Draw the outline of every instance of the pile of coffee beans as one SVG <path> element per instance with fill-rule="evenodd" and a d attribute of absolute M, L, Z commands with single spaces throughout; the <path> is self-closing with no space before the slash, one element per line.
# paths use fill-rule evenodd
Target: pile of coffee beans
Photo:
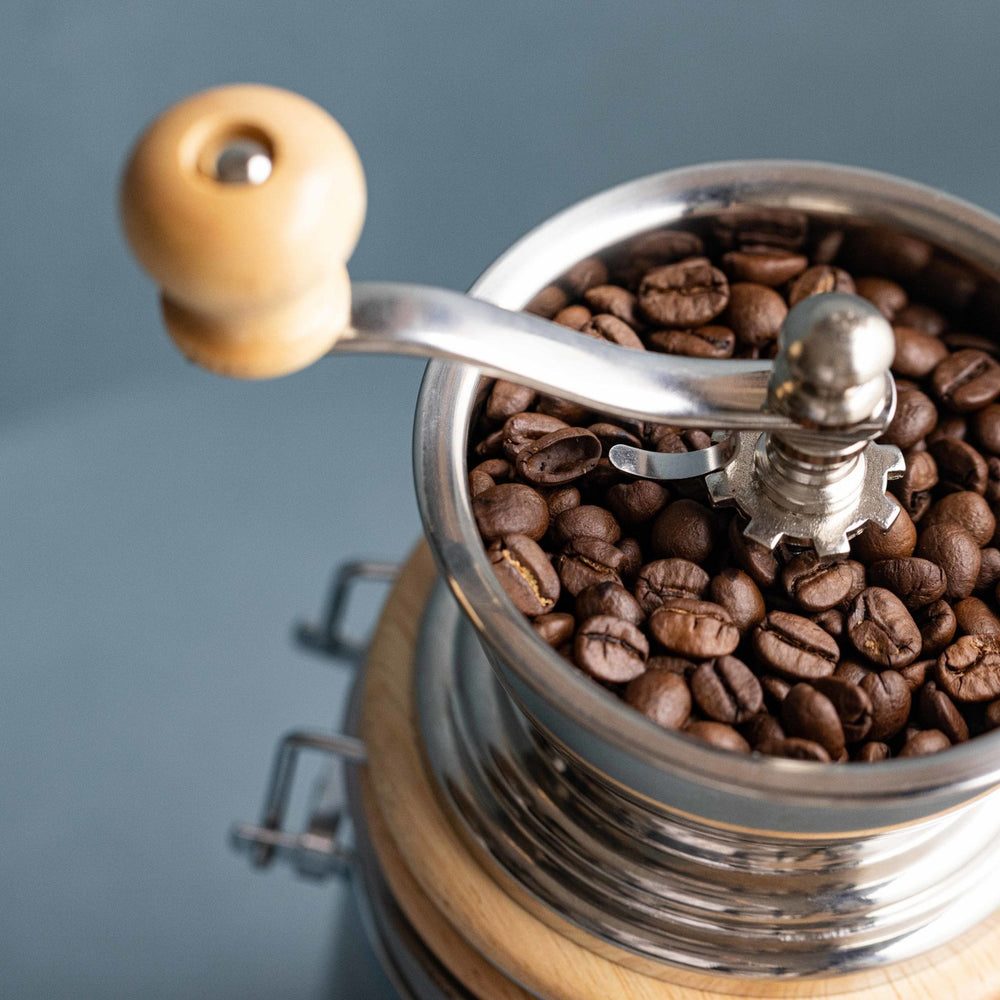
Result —
<path fill-rule="evenodd" d="M 771 357 L 787 310 L 807 296 L 833 291 L 853 292 L 876 304 L 893 326 L 898 407 L 883 440 L 903 450 L 907 473 L 890 487 L 901 512 L 887 533 L 873 528 L 853 539 L 850 556 L 820 560 L 813 551 L 770 550 L 744 537 L 737 512 L 712 507 L 700 482 L 665 483 L 628 477 L 609 465 L 607 451 L 618 442 L 659 452 L 693 451 L 710 444 L 706 432 L 618 420 L 502 380 L 492 384 L 470 438 L 469 481 L 474 516 L 499 582 L 542 640 L 654 722 L 728 749 L 820 761 L 872 761 L 933 753 L 1000 726 L 1000 528 L 1000 345 L 974 326 L 997 315 L 995 285 L 921 239 L 873 227 L 840 228 L 792 211 L 733 210 L 695 228 L 653 231 L 602 259 L 587 259 L 538 295 L 528 309 L 587 335 L 632 348 L 705 358 Z"/>

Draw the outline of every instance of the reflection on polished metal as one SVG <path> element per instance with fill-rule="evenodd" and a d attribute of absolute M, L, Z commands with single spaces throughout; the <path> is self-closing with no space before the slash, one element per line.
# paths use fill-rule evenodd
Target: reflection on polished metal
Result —
<path fill-rule="evenodd" d="M 214 166 L 216 179 L 226 184 L 243 184 L 260 185 L 270 177 L 273 165 L 271 157 L 264 144 L 252 139 L 244 138 L 233 140 L 225 145 L 216 158 Z"/>
<path fill-rule="evenodd" d="M 634 794 L 533 727 L 497 681 L 473 633 L 444 586 L 439 584 L 426 610 L 416 660 L 419 724 L 438 787 L 474 852 L 511 893 L 544 914 L 550 911 L 588 934 L 639 954 L 692 972 L 778 978 L 853 972 L 909 958 L 962 933 L 1000 907 L 1000 790 L 967 802 L 962 807 L 886 829 L 876 809 L 857 809 L 858 832 L 820 837 L 740 827 L 736 801 L 732 824 L 711 823 Z M 724 771 L 732 755 L 715 750 L 716 766 Z M 762 769 L 776 763 L 765 759 L 752 762 Z"/>
<path fill-rule="evenodd" d="M 333 351 L 406 354 L 459 361 L 475 365 L 482 374 L 509 379 L 624 418 L 668 422 L 687 427 L 801 431 L 798 422 L 784 415 L 764 412 L 771 362 L 746 360 L 708 361 L 637 351 L 594 338 L 582 337 L 574 331 L 530 314 L 506 310 L 462 294 L 425 286 L 383 282 L 352 283 L 352 326 L 334 346 Z"/>
<path fill-rule="evenodd" d="M 778 352 L 768 387 L 768 410 L 789 416 L 817 433 L 807 436 L 798 431 L 761 434 L 739 433 L 734 457 L 726 467 L 708 476 L 706 483 L 713 503 L 736 505 L 748 520 L 744 534 L 772 549 L 782 542 L 814 547 L 820 557 L 849 553 L 849 539 L 871 523 L 887 531 L 900 509 L 885 496 L 888 478 L 902 475 L 906 466 L 897 447 L 873 443 L 879 432 L 865 429 L 868 424 L 888 425 L 895 408 L 895 389 L 889 370 L 894 354 L 894 331 L 879 310 L 858 296 L 835 292 L 808 297 L 791 309 L 779 333 Z"/>

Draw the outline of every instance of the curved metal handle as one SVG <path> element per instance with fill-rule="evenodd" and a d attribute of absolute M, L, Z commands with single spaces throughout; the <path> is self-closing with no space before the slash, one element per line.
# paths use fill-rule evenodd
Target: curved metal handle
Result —
<path fill-rule="evenodd" d="M 352 283 L 352 324 L 331 350 L 427 356 L 472 364 L 489 376 L 506 378 L 616 416 L 688 427 L 770 430 L 796 430 L 800 426 L 786 416 L 760 411 L 766 400 L 771 361 L 703 360 L 634 350 L 586 336 L 530 314 L 515 312 L 448 290 L 426 286 L 387 282 Z"/>

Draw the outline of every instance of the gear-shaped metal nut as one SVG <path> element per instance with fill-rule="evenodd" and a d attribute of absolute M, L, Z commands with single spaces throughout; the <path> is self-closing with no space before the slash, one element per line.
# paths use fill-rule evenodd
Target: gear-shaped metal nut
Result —
<path fill-rule="evenodd" d="M 820 557 L 849 553 L 850 538 L 872 523 L 887 531 L 900 509 L 886 495 L 887 480 L 903 474 L 905 463 L 898 447 L 870 443 L 845 466 L 840 477 L 833 483 L 823 481 L 820 474 L 803 467 L 792 467 L 768 447 L 767 435 L 756 432 L 739 432 L 734 455 L 724 468 L 708 475 L 705 480 L 712 502 L 721 505 L 734 505 L 750 520 L 744 530 L 746 536 L 772 549 L 784 541 L 795 546 L 813 546 Z"/>

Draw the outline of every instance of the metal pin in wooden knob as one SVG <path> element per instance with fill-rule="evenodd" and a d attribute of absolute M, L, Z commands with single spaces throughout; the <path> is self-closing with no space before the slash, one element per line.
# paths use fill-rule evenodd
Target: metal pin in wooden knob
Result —
<path fill-rule="evenodd" d="M 173 106 L 152 124 L 136 144 L 124 174 L 121 198 L 122 223 L 136 257 L 161 287 L 163 318 L 172 337 L 186 357 L 217 373 L 246 378 L 265 378 L 297 371 L 325 354 L 350 321 L 351 298 L 346 263 L 360 234 L 365 212 L 365 182 L 359 157 L 348 135 L 323 109 L 297 94 L 262 85 L 237 85 L 205 91 Z"/>

